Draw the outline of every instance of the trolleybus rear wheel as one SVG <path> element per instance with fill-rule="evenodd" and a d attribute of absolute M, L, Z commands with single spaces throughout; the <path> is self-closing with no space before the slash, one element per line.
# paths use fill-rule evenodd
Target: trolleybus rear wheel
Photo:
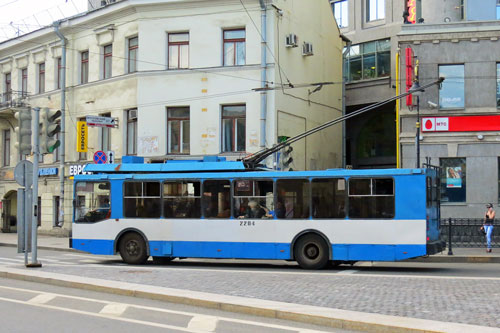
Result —
<path fill-rule="evenodd" d="M 136 233 L 131 232 L 124 235 L 119 244 L 119 248 L 120 254 L 124 262 L 128 264 L 143 264 L 147 261 L 148 257 L 147 253 L 146 244 L 142 236 Z"/>
<path fill-rule="evenodd" d="M 313 234 L 309 234 L 299 238 L 294 248 L 294 255 L 296 260 L 301 268 L 308 269 L 320 269 L 324 267 L 328 263 L 329 259 L 329 253 L 328 248 L 324 240 L 320 236 Z"/>

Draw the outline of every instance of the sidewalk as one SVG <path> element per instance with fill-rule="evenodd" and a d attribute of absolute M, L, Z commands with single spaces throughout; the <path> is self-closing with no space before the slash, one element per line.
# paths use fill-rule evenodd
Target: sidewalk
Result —
<path fill-rule="evenodd" d="M 379 332 L 499 332 L 498 310 L 495 306 L 500 300 L 500 278 L 440 277 L 398 276 L 382 274 L 352 275 L 349 268 L 345 271 L 304 272 L 300 271 L 280 272 L 264 269 L 249 280 L 246 272 L 237 270 L 229 271 L 176 267 L 166 270 L 137 266 L 119 266 L 121 274 L 101 266 L 91 265 L 45 265 L 41 268 L 26 268 L 22 265 L 13 263 L 0 265 L 0 277 L 29 281 L 164 301 L 220 309 L 226 311 L 276 318 L 351 330 Z M 500 262 L 500 249 L 490 254 L 483 249 L 468 249 L 458 248 L 453 250 L 455 256 L 448 256 L 447 252 L 418 260 L 430 262 L 459 262 Z M 77 252 L 69 248 L 68 237 L 54 237 L 39 235 L 37 248 L 44 249 Z M 0 246 L 17 247 L 17 234 L 0 234 Z"/>
<path fill-rule="evenodd" d="M 500 263 L 500 248 L 494 248 L 492 253 L 486 253 L 486 248 L 452 248 L 453 255 L 448 255 L 448 249 L 436 255 L 408 260 L 410 262 L 431 262 L 454 263 Z M 76 251 L 69 248 L 69 237 L 56 237 L 52 236 L 38 235 L 38 249 L 62 251 Z M 0 233 L 0 246 L 17 246 L 17 233 Z"/>

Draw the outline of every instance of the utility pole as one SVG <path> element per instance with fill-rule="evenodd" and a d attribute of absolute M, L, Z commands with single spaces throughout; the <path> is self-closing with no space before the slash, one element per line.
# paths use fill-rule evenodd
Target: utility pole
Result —
<path fill-rule="evenodd" d="M 32 258 L 31 263 L 27 264 L 26 267 L 41 267 L 42 263 L 37 261 L 37 246 L 38 208 L 38 180 L 39 158 L 39 116 L 40 108 L 36 106 L 33 110 L 34 116 L 34 139 L 35 137 L 33 148 L 33 174 L 32 197 L 32 232 Z"/>

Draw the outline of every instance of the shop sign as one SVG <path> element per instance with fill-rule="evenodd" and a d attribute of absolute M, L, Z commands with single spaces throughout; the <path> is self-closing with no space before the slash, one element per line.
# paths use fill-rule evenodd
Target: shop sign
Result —
<path fill-rule="evenodd" d="M 90 174 L 92 173 L 84 172 L 83 170 L 86 165 L 86 164 L 84 165 L 70 165 L 69 168 L 69 175 L 70 177 L 73 176 L 80 174 Z"/>
<path fill-rule="evenodd" d="M 422 117 L 422 126 L 421 128 L 422 132 L 467 132 L 490 131 L 500 131 L 500 115 L 493 115 L 489 116 L 463 116 L 441 117 Z"/>
<path fill-rule="evenodd" d="M 48 176 L 57 175 L 58 173 L 58 168 L 40 168 L 38 172 L 39 176 Z"/>

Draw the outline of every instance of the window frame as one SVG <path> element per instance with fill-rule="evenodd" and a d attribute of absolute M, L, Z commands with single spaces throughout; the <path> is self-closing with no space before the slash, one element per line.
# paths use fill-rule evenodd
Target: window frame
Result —
<path fill-rule="evenodd" d="M 223 29 L 223 67 L 241 66 L 246 65 L 246 29 L 244 28 L 234 28 L 230 29 Z M 228 44 L 233 44 L 233 48 L 234 48 L 232 60 L 233 60 L 233 64 L 227 64 L 226 54 L 225 49 L 226 51 L 226 45 L 230 45 Z M 238 51 L 237 44 L 242 42 L 244 45 L 245 53 L 242 61 L 244 63 L 240 64 L 238 62 L 238 56 L 237 49 Z M 233 31 L 243 31 L 245 34 L 244 38 L 225 38 L 226 32 L 230 32 Z"/>
<path fill-rule="evenodd" d="M 107 152 L 107 151 L 111 151 L 111 128 L 107 127 L 101 127 L 99 132 L 100 145 L 99 145 L 102 151 Z M 106 113 L 100 114 L 100 116 L 105 117 L 111 117 L 111 113 L 110 112 Z"/>
<path fill-rule="evenodd" d="M 60 56 L 56 61 L 56 74 L 57 72 L 56 79 L 56 89 L 61 89 L 62 73 L 62 59 Z"/>
<path fill-rule="evenodd" d="M 163 211 L 162 192 L 163 188 L 162 186 L 163 182 L 159 180 L 146 179 L 144 180 L 125 180 L 123 183 L 123 187 L 122 191 L 123 195 L 122 202 L 123 209 L 122 213 L 124 218 L 157 219 L 161 218 L 163 215 Z M 126 216 L 126 210 L 128 206 L 125 201 L 127 199 L 132 199 L 134 198 L 151 199 L 155 199 L 159 200 L 159 212 L 157 216 Z M 138 183 L 142 184 L 141 189 L 141 196 L 126 196 L 126 184 L 130 183 Z M 159 187 L 159 192 L 158 196 L 144 196 L 145 190 L 144 183 L 157 183 Z"/>
<path fill-rule="evenodd" d="M 104 79 L 108 79 L 112 77 L 112 70 L 113 48 L 113 44 L 107 44 L 102 47 L 103 53 L 103 71 L 102 78 Z M 107 48 L 111 48 L 109 52 L 106 51 Z M 107 69 L 109 69 L 109 74 L 107 74 Z"/>
<path fill-rule="evenodd" d="M 343 177 L 315 177 L 310 179 L 310 190 L 311 204 L 310 202 L 312 212 L 311 214 L 311 218 L 316 220 L 333 219 L 343 219 L 347 218 L 348 214 L 348 196 L 347 179 Z M 343 214 L 336 214 L 340 216 L 334 217 L 316 217 L 315 211 L 314 196 L 314 184 L 325 182 L 333 182 L 334 180 L 337 187 L 339 186 L 339 181 L 343 181 L 344 190 L 343 199 Z M 335 189 L 334 193 L 334 200 L 336 197 L 336 192 L 341 190 Z"/>
<path fill-rule="evenodd" d="M 2 167 L 6 167 L 10 166 L 10 157 L 11 151 L 10 153 L 11 147 L 11 133 L 10 129 L 4 129 L 2 138 L 3 144 L 3 152 Z"/>
<path fill-rule="evenodd" d="M 231 212 L 231 216 L 236 219 L 241 217 L 241 211 L 237 215 L 236 208 L 236 199 L 245 199 L 249 202 L 253 200 L 258 201 L 259 205 L 263 208 L 266 213 L 262 218 L 269 219 L 274 219 L 277 217 L 275 215 L 271 216 L 265 216 L 273 212 L 274 212 L 276 192 L 275 191 L 275 180 L 272 178 L 236 178 L 232 179 L 231 184 L 231 191 L 230 196 L 231 200 L 230 204 Z M 266 200 L 270 198 L 265 195 L 256 195 L 256 188 L 257 182 L 270 182 L 272 185 L 271 208 L 266 205 L 262 205 L 261 200 Z M 247 181 L 253 182 L 252 183 L 251 195 L 236 195 L 236 182 Z M 241 206 L 241 202 L 239 202 L 240 208 Z M 249 219 L 246 216 L 245 219 Z"/>
<path fill-rule="evenodd" d="M 372 22 L 384 20 L 386 16 L 386 13 L 385 0 L 366 0 L 365 5 L 366 3 L 366 22 Z M 375 5 L 375 9 L 374 14 L 375 12 L 375 17 L 373 18 L 371 17 L 370 12 L 371 12 L 371 8 L 374 4 Z M 381 6 L 383 11 L 382 16 L 379 16 L 379 15 L 380 8 Z"/>
<path fill-rule="evenodd" d="M 385 78 L 389 78 L 391 75 L 391 61 L 390 38 L 387 38 L 368 42 L 357 44 L 351 46 L 349 52 L 345 57 L 347 72 L 347 82 L 358 82 Z M 375 64 L 369 73 L 373 71 L 374 75 L 368 77 L 367 72 L 367 67 L 365 58 L 370 58 L 373 57 Z M 353 79 L 352 64 L 359 62 L 360 71 L 359 78 Z M 388 57 L 389 61 L 388 66 L 386 66 L 387 72 L 383 75 L 379 73 L 384 66 L 380 66 L 384 63 L 381 60 L 383 56 Z M 371 44 L 373 44 L 373 50 L 366 51 Z"/>
<path fill-rule="evenodd" d="M 348 0 L 330 0 L 335 19 L 339 28 L 347 28 L 349 25 L 349 21 Z M 344 23 L 345 20 L 345 25 Z"/>
<path fill-rule="evenodd" d="M 45 66 L 45 62 L 43 62 L 38 64 L 38 88 L 37 92 L 40 94 L 45 93 L 45 72 L 46 74 Z"/>
<path fill-rule="evenodd" d="M 380 220 L 395 219 L 396 215 L 396 182 L 394 178 L 389 176 L 385 177 L 359 177 L 349 177 L 347 180 L 347 195 L 348 199 L 346 212 L 348 219 L 365 219 Z M 366 198 L 388 197 L 392 197 L 392 216 L 367 216 L 351 217 L 351 198 Z M 370 194 L 351 194 L 351 181 L 355 180 L 370 180 Z M 392 194 L 374 194 L 374 188 L 376 188 L 374 181 L 379 180 L 392 180 Z"/>
<path fill-rule="evenodd" d="M 12 95 L 12 77 L 11 72 L 7 72 L 9 73 L 5 73 L 4 79 L 5 79 L 4 83 L 4 87 L 5 101 L 11 101 Z"/>
<path fill-rule="evenodd" d="M 168 62 L 167 67 L 169 70 L 182 69 L 189 69 L 189 52 L 190 36 L 189 32 L 177 32 L 175 33 L 168 33 L 167 38 Z M 187 46 L 187 62 L 186 67 L 182 66 L 182 62 L 181 51 L 183 46 Z M 187 35 L 187 41 L 170 41 L 170 37 L 178 35 Z M 177 65 L 175 66 L 171 63 L 171 59 L 170 57 L 172 52 L 175 47 L 177 54 Z"/>
<path fill-rule="evenodd" d="M 23 97 L 27 97 L 28 93 L 27 88 L 28 90 L 28 70 L 27 68 L 23 68 L 22 70 L 21 68 L 21 96 Z"/>
<path fill-rule="evenodd" d="M 222 105 L 221 110 L 221 153 L 231 153 L 246 152 L 246 110 L 247 112 L 246 104 L 237 104 L 233 105 Z M 225 135 L 226 133 L 224 123 L 225 118 L 231 120 L 231 127 L 232 135 L 231 146 L 230 150 L 225 150 Z M 238 129 L 237 131 L 238 120 L 242 120 L 240 119 L 244 119 L 245 123 L 244 127 L 245 131 L 243 146 L 243 150 L 238 150 Z M 224 115 L 225 108 L 230 108 L 233 107 L 244 107 L 244 116 L 230 116 Z"/>
<path fill-rule="evenodd" d="M 136 36 L 128 38 L 127 43 L 128 48 L 127 65 L 127 71 L 128 73 L 132 73 L 137 72 L 137 63 L 138 49 L 139 45 L 138 36 Z M 131 42 L 134 40 L 138 41 L 137 42 L 136 45 L 131 46 Z M 132 58 L 132 54 L 134 55 Z"/>
<path fill-rule="evenodd" d="M 465 109 L 466 104 L 465 97 L 465 63 L 461 63 L 457 64 L 438 64 L 438 77 L 444 77 L 445 79 L 440 85 L 438 91 L 438 96 L 439 110 L 461 110 Z M 456 95 L 457 89 L 456 87 L 452 88 L 451 84 L 457 84 L 456 77 L 447 78 L 447 74 L 442 73 L 442 68 L 460 67 L 462 68 L 462 76 L 457 79 L 462 81 L 457 83 L 462 85 L 460 86 L 461 96 Z M 456 96 L 462 100 L 462 105 L 455 105 L 447 106 L 442 103 L 442 99 L 443 93 L 447 87 L 446 91 L 450 90 L 454 92 L 453 99 Z"/>
<path fill-rule="evenodd" d="M 161 185 L 162 214 L 162 218 L 177 219 L 183 219 L 192 218 L 201 219 L 202 215 L 202 200 L 203 196 L 202 187 L 202 179 L 173 179 L 171 180 L 164 180 Z M 165 199 L 174 199 L 179 198 L 185 199 L 186 198 L 191 198 L 195 200 L 195 202 L 197 198 L 199 201 L 199 207 L 196 207 L 199 209 L 197 213 L 198 217 L 189 217 L 191 216 L 180 217 L 166 216 L 165 209 Z M 188 183 L 198 183 L 199 185 L 200 192 L 198 196 L 194 195 L 192 196 L 188 195 L 170 196 L 165 196 L 165 184 L 171 184 L 173 183 L 182 185 Z"/>
<path fill-rule="evenodd" d="M 190 107 L 188 106 L 186 107 L 167 107 L 167 154 L 186 155 L 190 155 L 190 137 L 187 138 L 188 142 L 187 143 L 183 141 L 184 133 L 184 124 L 187 120 L 190 136 Z M 172 139 L 171 126 L 176 123 L 178 123 L 179 131 L 177 141 L 179 145 L 178 151 L 173 151 L 171 145 L 173 141 Z M 173 117 L 169 116 L 169 111 L 181 110 L 182 109 L 188 113 L 187 117 L 179 117 L 177 116 Z M 187 151 L 184 151 L 184 144 L 188 145 Z"/>
<path fill-rule="evenodd" d="M 89 82 L 89 51 L 88 50 L 80 52 L 80 84 L 85 84 Z"/>
<path fill-rule="evenodd" d="M 73 222 L 76 223 L 89 224 L 96 223 L 102 221 L 106 219 L 111 215 L 112 205 L 112 199 L 111 182 L 108 180 L 91 180 L 89 181 L 79 181 L 75 182 L 74 187 L 74 194 L 77 200 L 74 200 L 73 213 Z M 85 195 L 81 195 L 81 193 L 95 193 L 95 183 L 99 189 L 99 185 L 104 184 L 105 186 L 104 190 L 107 190 L 107 198 L 109 207 L 101 206 L 95 207 L 92 205 L 87 206 L 87 199 Z M 90 211 L 96 211 L 104 208 L 108 208 L 108 211 L 103 219 L 97 219 L 93 221 L 89 221 L 81 220 L 79 222 L 80 217 L 84 216 Z M 92 184 L 92 192 L 78 190 L 81 183 Z M 90 198 L 92 204 L 92 200 L 99 200 L 99 196 L 102 199 L 106 199 L 106 195 L 101 194 L 97 194 Z M 83 203 L 85 209 L 82 215 L 81 208 L 81 204 Z M 77 219 L 77 209 L 79 209 L 79 215 Z"/>
<path fill-rule="evenodd" d="M 137 136 L 138 110 L 136 109 L 130 109 L 126 111 L 127 122 L 126 133 L 126 149 L 127 155 L 137 155 Z M 134 131 L 133 130 L 132 137 L 133 141 L 130 141 L 130 127 L 132 127 Z M 135 111 L 137 116 L 135 118 L 131 118 L 131 111 Z M 128 144 L 131 143 L 131 146 Z"/>

